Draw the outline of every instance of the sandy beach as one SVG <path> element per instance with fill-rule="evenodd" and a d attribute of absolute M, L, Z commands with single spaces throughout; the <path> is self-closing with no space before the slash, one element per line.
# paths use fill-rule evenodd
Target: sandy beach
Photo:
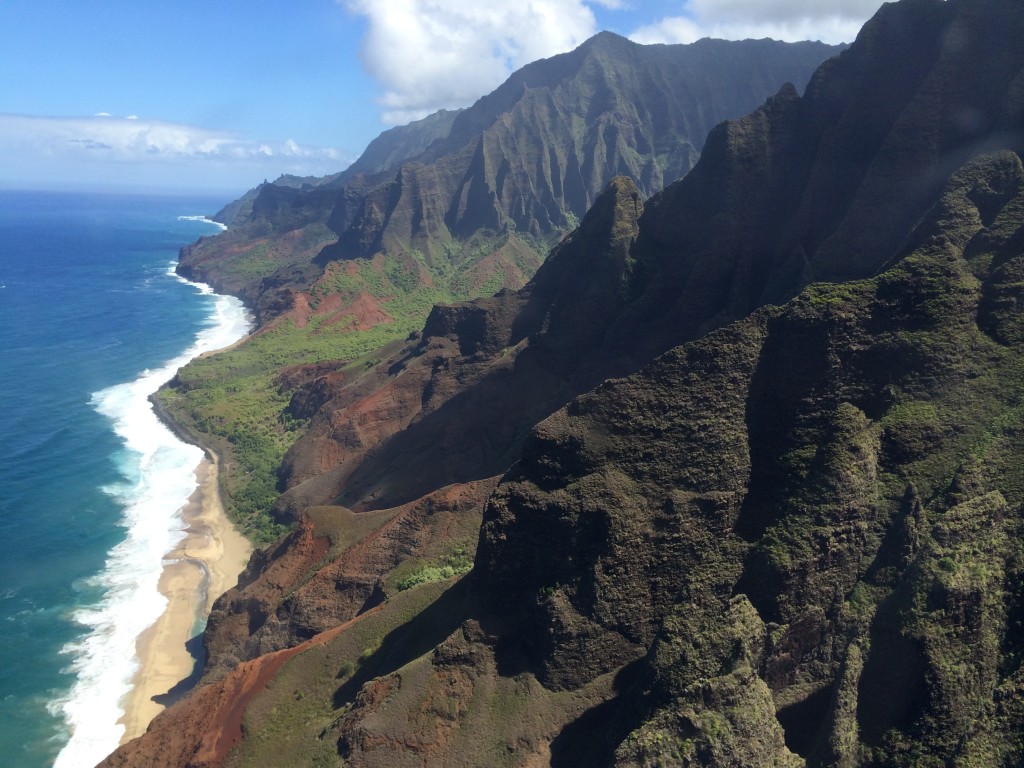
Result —
<path fill-rule="evenodd" d="M 250 543 L 230 523 L 221 504 L 215 462 L 205 458 L 197 470 L 198 487 L 183 511 L 187 535 L 175 550 L 165 556 L 166 564 L 158 586 L 170 603 L 161 618 L 138 639 L 137 652 L 141 665 L 132 691 L 125 702 L 125 714 L 120 721 L 126 728 L 122 743 L 143 734 L 152 719 L 165 707 L 153 699 L 161 697 L 192 674 L 195 661 L 185 644 L 196 635 L 201 619 L 207 616 L 215 599 L 237 583 L 237 577 L 245 566 L 252 550 Z"/>

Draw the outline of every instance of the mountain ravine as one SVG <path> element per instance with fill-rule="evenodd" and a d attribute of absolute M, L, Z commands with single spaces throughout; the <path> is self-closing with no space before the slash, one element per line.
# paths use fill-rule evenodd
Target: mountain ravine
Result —
<path fill-rule="evenodd" d="M 265 184 L 217 216 L 232 226 L 228 234 L 205 239 L 182 252 L 181 271 L 247 298 L 260 319 L 270 319 L 291 302 L 287 290 L 309 291 L 335 263 L 386 255 L 423 279 L 444 283 L 453 267 L 471 292 L 476 280 L 487 280 L 498 267 L 507 277 L 495 285 L 517 289 L 531 276 L 550 247 L 579 220 L 614 175 L 630 175 L 646 197 L 685 174 L 695 163 L 708 132 L 716 123 L 748 113 L 786 81 L 803 88 L 816 66 L 842 48 L 809 42 L 703 40 L 690 45 L 640 45 L 605 31 L 575 50 L 525 66 L 493 92 L 461 112 L 444 112 L 382 134 L 348 170 L 331 178 Z M 511 236 L 519 250 L 505 247 Z"/>
<path fill-rule="evenodd" d="M 288 407 L 310 421 L 285 457 L 275 515 L 292 526 L 289 535 L 254 557 L 238 586 L 218 601 L 205 636 L 209 658 L 203 683 L 103 764 L 109 766 L 1005 766 L 1024 764 L 1024 517 L 1024 165 L 1024 5 L 1006 0 L 904 0 L 882 6 L 851 47 L 816 70 L 803 95 L 786 85 L 751 114 L 714 127 L 692 172 L 648 199 L 631 178 L 614 177 L 523 288 L 433 309 L 421 330 L 378 351 L 358 377 L 322 370 L 296 388 Z"/>
<path fill-rule="evenodd" d="M 160 395 L 160 404 L 175 422 L 222 455 L 223 483 L 228 511 L 247 534 L 264 544 L 275 539 L 281 530 L 266 514 L 277 493 L 271 474 L 306 424 L 310 409 L 287 406 L 298 385 L 334 364 L 335 377 L 358 378 L 378 356 L 375 349 L 421 329 L 432 307 L 521 288 L 533 275 L 552 246 L 573 229 L 614 175 L 628 174 L 648 196 L 692 168 L 708 132 L 718 121 L 747 114 L 788 80 L 804 87 L 817 65 L 842 47 L 811 43 L 705 40 L 691 45 L 643 46 L 604 32 L 571 52 L 530 64 L 465 111 L 440 113 L 380 135 L 349 170 L 321 179 L 286 177 L 260 186 L 216 215 L 231 228 L 182 250 L 177 271 L 244 298 L 258 320 L 258 333 L 230 353 L 189 363 Z"/>

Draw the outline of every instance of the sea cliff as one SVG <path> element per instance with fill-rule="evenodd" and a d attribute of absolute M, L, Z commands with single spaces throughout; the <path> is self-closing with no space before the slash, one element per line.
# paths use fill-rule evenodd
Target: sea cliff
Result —
<path fill-rule="evenodd" d="M 215 605 L 205 637 L 209 658 L 204 684 L 104 765 L 515 765 L 888 766 L 1021 763 L 1022 549 L 1021 273 L 1024 255 L 1024 7 L 1006 0 L 904 0 L 883 6 L 849 49 L 818 67 L 803 93 L 786 84 L 750 114 L 715 126 L 691 172 L 649 198 L 628 175 L 613 177 L 524 287 L 432 309 L 420 329 L 360 360 L 358 368 L 321 366 L 295 378 L 287 407 L 305 423 L 284 457 L 273 513 L 291 532 L 253 558 L 241 580 Z"/>

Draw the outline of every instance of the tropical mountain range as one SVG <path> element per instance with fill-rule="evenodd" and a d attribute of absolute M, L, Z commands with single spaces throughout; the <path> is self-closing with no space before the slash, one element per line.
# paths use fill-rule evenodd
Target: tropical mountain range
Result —
<path fill-rule="evenodd" d="M 178 271 L 244 298 L 260 322 L 260 333 L 234 355 L 190 365 L 160 399 L 176 421 L 224 456 L 229 507 L 250 534 L 268 543 L 282 531 L 266 514 L 279 491 L 272 474 L 311 414 L 288 404 L 298 381 L 333 367 L 347 369 L 349 377 L 374 359 L 374 349 L 421 329 L 432 306 L 520 288 L 532 277 L 550 248 L 575 226 L 614 175 L 628 172 L 646 195 L 690 170 L 709 130 L 721 120 L 746 114 L 787 81 L 803 87 L 816 66 L 840 48 L 808 43 L 702 41 L 693 45 L 643 46 L 604 32 L 573 52 L 530 64 L 464 112 L 443 112 L 382 134 L 347 171 L 321 179 L 285 177 L 257 188 L 216 214 L 231 229 L 183 250 Z"/>
<path fill-rule="evenodd" d="M 418 282 L 459 273 L 456 244 L 558 240 L 530 279 L 487 296 L 433 306 L 421 327 L 358 358 L 304 362 L 276 375 L 280 411 L 294 428 L 279 468 L 272 514 L 289 532 L 255 555 L 236 586 L 218 601 L 204 636 L 208 657 L 204 682 L 104 765 L 997 766 L 1024 763 L 1024 548 L 1022 542 L 1024 404 L 1024 5 L 1008 0 L 903 0 L 884 5 L 849 48 L 821 63 L 805 83 L 778 81 L 749 114 L 711 123 L 699 146 L 678 131 L 704 118 L 655 119 L 654 92 L 678 93 L 679 65 L 630 64 L 669 56 L 603 34 L 573 54 L 532 65 L 469 110 L 408 129 L 447 132 L 446 138 L 391 138 L 379 156 L 420 152 L 381 183 L 364 170 L 327 181 L 263 186 L 238 228 L 183 253 L 183 267 L 245 295 L 272 336 L 275 323 L 313 323 L 321 276 L 412 257 Z M 537 73 L 554 62 L 603 74 L 591 83 L 653 82 L 626 100 L 612 87 L 579 88 L 601 104 L 597 119 L 539 119 L 559 110 L 554 88 Z M 290 248 L 270 273 L 245 283 L 229 263 L 247 237 L 302 241 L 316 225 L 332 232 L 318 248 Z M 189 412 L 188 391 L 211 383 L 185 371 L 164 402 L 187 429 L 204 416 Z M 532 118 L 484 120 L 481 103 L 500 116 L 524 109 Z M 548 149 L 518 155 L 511 149 L 520 129 L 522 143 Z"/>

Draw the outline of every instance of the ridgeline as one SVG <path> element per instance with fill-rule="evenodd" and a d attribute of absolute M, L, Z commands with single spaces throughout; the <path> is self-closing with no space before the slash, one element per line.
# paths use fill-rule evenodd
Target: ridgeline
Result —
<path fill-rule="evenodd" d="M 883 6 L 850 48 L 818 67 L 804 90 L 779 83 L 761 107 L 711 128 L 694 168 L 664 189 L 619 167 L 527 283 L 486 297 L 435 306 L 417 330 L 352 364 L 319 364 L 280 378 L 282 410 L 301 425 L 282 462 L 273 516 L 291 532 L 255 557 L 235 588 L 218 601 L 205 635 L 209 659 L 203 684 L 103 765 L 590 766 L 998 766 L 1024 763 L 1024 550 L 1022 546 L 1024 404 L 1024 5 L 1006 0 L 903 0 Z M 345 242 L 389 249 L 390 218 L 355 216 L 318 262 L 328 271 L 371 263 L 381 255 L 337 257 Z M 404 195 L 431 165 L 406 165 L 370 207 L 396 215 Z M 493 223 L 493 208 L 443 205 L 452 218 L 405 217 L 401 237 L 442 220 L 453 237 L 471 209 Z M 538 239 L 560 222 L 522 205 L 499 219 Z M 584 49 L 635 49 L 602 35 Z M 473 122 L 469 109 L 454 118 L 449 138 Z M 436 254 L 420 250 L 428 274 Z"/>

